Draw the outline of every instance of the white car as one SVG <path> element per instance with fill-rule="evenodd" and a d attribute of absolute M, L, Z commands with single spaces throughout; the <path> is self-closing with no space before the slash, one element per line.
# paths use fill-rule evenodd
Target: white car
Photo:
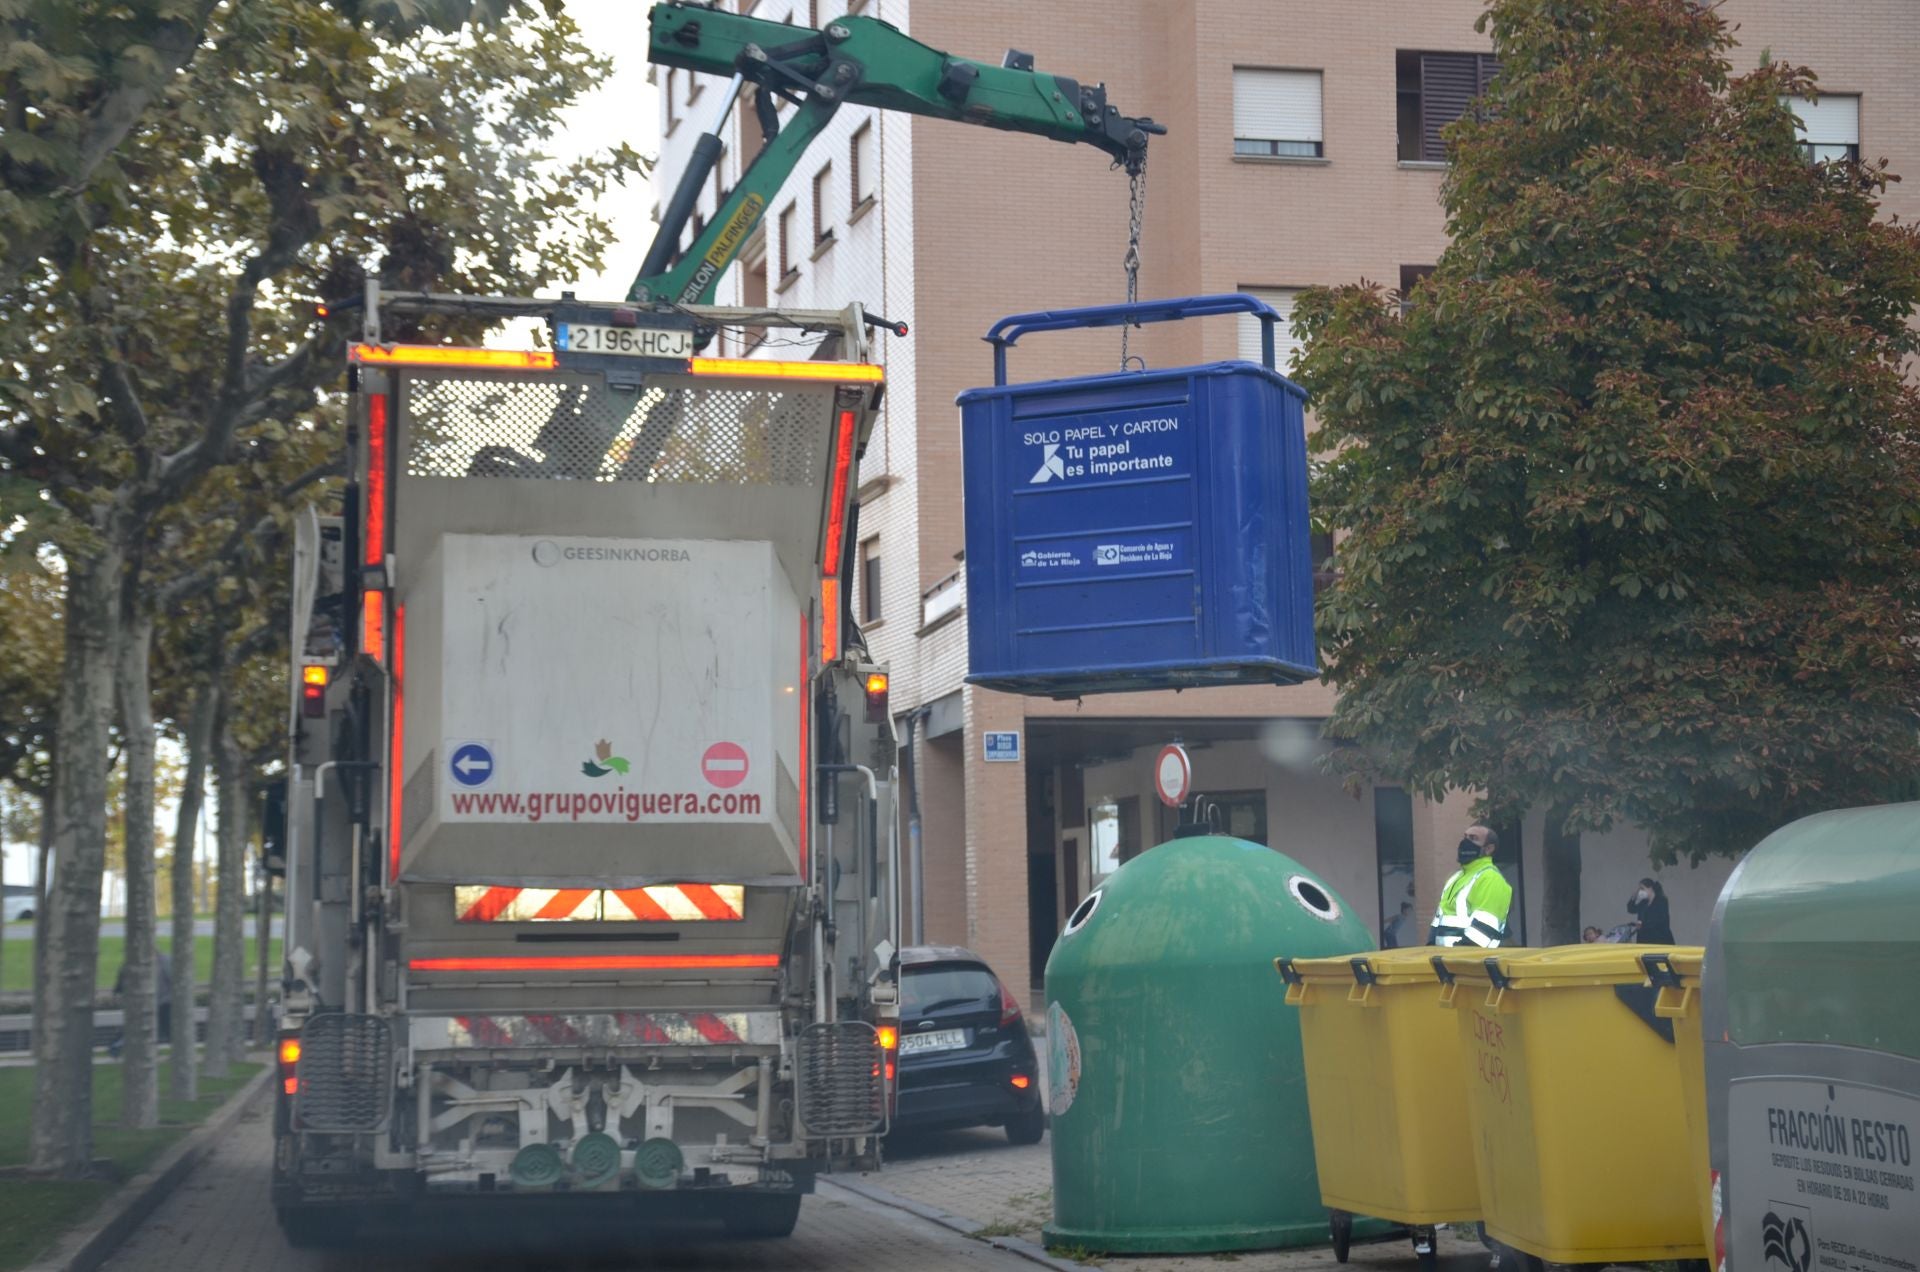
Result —
<path fill-rule="evenodd" d="M 35 899 L 31 893 L 17 895 L 7 895 L 0 903 L 0 918 L 7 922 L 33 918 Z"/>

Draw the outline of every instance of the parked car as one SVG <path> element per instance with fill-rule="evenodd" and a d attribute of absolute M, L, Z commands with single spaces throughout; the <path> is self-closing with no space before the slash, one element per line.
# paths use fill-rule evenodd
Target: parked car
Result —
<path fill-rule="evenodd" d="M 992 1125 L 1004 1127 L 1011 1143 L 1037 1144 L 1046 1129 L 1036 1056 L 1020 1007 L 983 959 L 967 949 L 951 946 L 918 946 L 901 950 L 901 1010 L 895 1131 Z"/>
<path fill-rule="evenodd" d="M 33 918 L 35 898 L 31 891 L 19 894 L 7 894 L 0 903 L 0 921 L 9 922 Z"/>

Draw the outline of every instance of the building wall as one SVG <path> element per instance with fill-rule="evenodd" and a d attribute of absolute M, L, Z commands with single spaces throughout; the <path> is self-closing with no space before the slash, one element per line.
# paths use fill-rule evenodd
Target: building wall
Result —
<path fill-rule="evenodd" d="M 953 576 L 963 544 L 956 394 L 988 381 L 992 364 L 981 334 L 1006 313 L 1121 300 L 1129 183 L 1093 148 L 897 115 L 873 115 L 884 169 L 878 206 L 816 261 L 800 251 L 801 278 L 774 302 L 835 307 L 859 299 L 913 325 L 911 338 L 877 343 L 889 380 L 887 405 L 862 464 L 862 534 L 882 540 L 883 616 L 868 642 L 892 668 L 896 711 L 962 693 L 964 730 L 921 746 L 930 939 L 970 942 L 1019 986 L 1027 960 L 1026 765 L 983 763 L 981 733 L 1067 719 L 1163 718 L 1169 721 L 1257 716 L 1323 721 L 1334 705 L 1328 686 L 1117 695 L 1062 703 L 960 689 L 966 663 L 965 613 L 925 625 L 921 598 Z M 1397 159 L 1395 50 L 1484 51 L 1490 43 L 1473 29 L 1482 0 L 1104 0 L 1100 2 L 871 0 L 862 8 L 936 47 L 990 62 L 1009 46 L 1033 53 L 1039 68 L 1105 84 L 1120 111 L 1154 115 L 1172 131 L 1151 146 L 1140 291 L 1147 296 L 1368 281 L 1397 287 L 1401 266 L 1433 264 L 1446 244 L 1439 193 L 1445 167 Z M 1855 0 L 1833 13 L 1786 0 L 1724 0 L 1741 45 L 1730 54 L 1737 70 L 1753 65 L 1760 51 L 1814 67 L 1828 91 L 1861 93 L 1861 151 L 1912 177 L 1920 168 L 1920 77 L 1910 73 L 1920 35 L 1912 0 Z M 1267 773 L 1270 829 L 1377 922 L 1370 800 L 1355 801 L 1328 780 L 1277 769 Z M 1325 157 L 1316 160 L 1236 159 L 1232 145 L 1233 67 L 1321 71 Z M 1650 871 L 1643 836 L 1626 829 L 1586 840 L 1583 924 L 1619 923 L 1633 880 Z M 1417 905 L 1424 920 L 1451 870 L 1471 797 L 1457 794 L 1413 806 Z M 1118 332 L 1032 336 L 1011 354 L 1012 375 L 1035 380 L 1117 366 Z M 1237 356 L 1236 320 L 1219 318 L 1134 332 L 1131 349 L 1156 366 Z M 1658 871 L 1672 897 L 1677 934 L 1697 941 L 1729 863 Z M 810 245 L 810 179 L 823 161 L 845 173 L 847 139 L 865 111 L 845 110 L 772 206 L 770 225 L 790 197 L 802 204 L 800 238 Z M 1525 824 L 1527 906 L 1536 923 L 1542 912 L 1539 815 Z M 699 101 L 661 149 L 668 181 L 704 118 Z M 1920 182 L 1911 179 L 1887 192 L 1887 213 L 1920 217 Z M 1200 764 L 1253 764 L 1233 780 L 1258 778 L 1258 762 L 1219 747 Z M 793 0 L 758 0 L 759 16 L 807 15 Z M 736 180 L 743 146 L 736 126 L 726 183 Z M 844 0 L 820 0 L 820 23 L 845 12 Z M 725 279 L 722 299 L 740 299 L 740 268 Z"/>

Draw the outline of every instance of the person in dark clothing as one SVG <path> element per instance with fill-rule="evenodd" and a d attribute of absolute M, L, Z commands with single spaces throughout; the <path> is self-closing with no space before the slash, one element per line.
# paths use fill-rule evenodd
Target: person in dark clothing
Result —
<path fill-rule="evenodd" d="M 172 989 L 170 959 L 164 951 L 156 951 L 156 1040 L 162 1044 L 170 1041 L 171 1023 Z M 123 963 L 116 978 L 113 993 L 123 1001 L 128 987 L 128 967 Z M 109 1045 L 109 1054 L 117 1059 L 124 1048 L 125 1034 L 124 1030 Z"/>
<path fill-rule="evenodd" d="M 1674 944 L 1675 940 L 1670 921 L 1669 903 L 1659 882 L 1651 878 L 1643 878 L 1628 903 L 1628 907 L 1639 925 L 1634 940 L 1642 944 Z"/>

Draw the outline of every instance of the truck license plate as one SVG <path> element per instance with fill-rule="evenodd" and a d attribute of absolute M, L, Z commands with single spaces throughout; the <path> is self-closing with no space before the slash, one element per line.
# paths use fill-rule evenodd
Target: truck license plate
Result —
<path fill-rule="evenodd" d="M 689 330 L 610 326 L 597 324 L 560 323 L 558 333 L 560 348 L 565 352 L 672 359 L 690 358 L 693 354 L 693 333 Z"/>
<path fill-rule="evenodd" d="M 966 1044 L 965 1031 L 960 1029 L 949 1029 L 904 1035 L 900 1041 L 900 1052 L 903 1056 L 924 1052 L 937 1052 L 964 1048 Z"/>

